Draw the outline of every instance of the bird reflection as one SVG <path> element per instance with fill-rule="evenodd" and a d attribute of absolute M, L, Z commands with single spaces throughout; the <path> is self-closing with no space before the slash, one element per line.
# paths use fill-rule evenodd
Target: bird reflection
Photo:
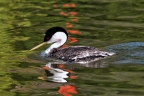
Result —
<path fill-rule="evenodd" d="M 70 84 L 65 83 L 68 82 L 67 81 L 66 78 L 74 79 L 78 77 L 73 74 L 76 73 L 71 70 L 65 68 L 64 65 L 66 64 L 55 64 L 49 63 L 47 64 L 44 66 L 43 67 L 44 71 L 45 70 L 47 76 L 47 80 L 50 81 L 59 83 L 63 83 L 65 84 L 63 84 L 60 86 L 59 87 L 58 93 L 64 96 L 72 96 L 72 94 L 77 94 L 78 92 L 76 90 L 75 86 Z"/>
<path fill-rule="evenodd" d="M 66 83 L 68 78 L 71 79 L 76 79 L 77 77 L 74 71 L 75 69 L 75 71 L 81 69 L 85 67 L 90 68 L 107 68 L 108 66 L 108 64 L 103 61 L 99 61 L 97 62 L 96 62 L 88 64 L 58 64 L 58 61 L 57 63 L 55 62 L 51 62 L 47 63 L 44 67 L 43 65 L 43 68 L 45 71 L 47 78 L 48 81 L 63 83 Z"/>
<path fill-rule="evenodd" d="M 78 77 L 74 75 L 72 75 L 74 72 L 68 69 L 64 68 L 64 65 L 63 67 L 64 64 L 53 64 L 49 63 L 44 66 L 43 67 L 43 68 L 45 71 L 48 79 L 47 80 L 49 81 L 62 83 L 66 83 L 67 82 L 66 78 L 74 79 Z"/>
<path fill-rule="evenodd" d="M 110 65 L 108 63 L 111 61 L 104 61 L 100 60 L 98 61 L 86 64 L 80 64 L 80 66 L 81 66 L 89 68 L 106 68 Z"/>

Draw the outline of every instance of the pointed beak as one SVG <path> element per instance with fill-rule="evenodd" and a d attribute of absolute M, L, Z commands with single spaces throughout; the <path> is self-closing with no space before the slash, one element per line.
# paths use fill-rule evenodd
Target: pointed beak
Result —
<path fill-rule="evenodd" d="M 40 44 L 31 49 L 30 51 L 32 51 L 46 44 L 46 42 L 44 42 Z"/>

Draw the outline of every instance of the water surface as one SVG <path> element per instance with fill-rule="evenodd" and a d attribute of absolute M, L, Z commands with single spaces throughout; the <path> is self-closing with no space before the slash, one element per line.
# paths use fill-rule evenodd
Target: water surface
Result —
<path fill-rule="evenodd" d="M 81 1 L 73 0 L 68 1 L 50 0 L 41 0 L 30 1 L 24 0 L 13 0 L 9 1 L 1 0 L 0 7 L 0 28 L 1 32 L 0 53 L 1 60 L 0 69 L 0 92 L 2 96 L 60 96 L 60 89 L 65 89 L 64 92 L 65 96 L 69 96 L 66 92 L 67 88 L 72 88 L 72 94 L 76 96 L 143 96 L 144 94 L 144 83 L 143 79 L 144 77 L 143 73 L 144 69 L 144 56 L 143 54 L 144 44 L 143 40 L 144 36 L 144 28 L 143 30 L 144 22 L 144 0 L 100 0 L 102 1 L 94 0 L 90 1 L 86 0 L 79 0 Z M 45 71 L 41 68 L 50 61 L 45 61 L 37 57 L 39 52 L 47 48 L 49 46 L 44 46 L 36 50 L 37 51 L 30 52 L 29 49 L 42 42 L 45 31 L 49 28 L 54 26 L 60 26 L 66 28 L 69 33 L 69 39 L 65 46 L 70 46 L 83 45 L 97 47 L 97 48 L 109 51 L 116 52 L 117 54 L 116 56 L 99 61 L 92 64 L 84 65 L 73 64 L 56 66 L 56 67 L 63 68 L 70 70 L 69 78 L 66 77 L 67 83 L 59 83 L 49 82 L 43 78 L 47 78 Z"/>

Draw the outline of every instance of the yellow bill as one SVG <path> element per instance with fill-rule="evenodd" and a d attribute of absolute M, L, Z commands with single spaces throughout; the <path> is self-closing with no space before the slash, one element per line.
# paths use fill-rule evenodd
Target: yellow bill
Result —
<path fill-rule="evenodd" d="M 40 44 L 31 49 L 30 51 L 34 50 L 46 44 L 46 42 L 44 42 Z"/>

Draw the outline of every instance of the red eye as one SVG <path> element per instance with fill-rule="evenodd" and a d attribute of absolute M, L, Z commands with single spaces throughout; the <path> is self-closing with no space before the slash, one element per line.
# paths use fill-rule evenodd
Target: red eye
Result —
<path fill-rule="evenodd" d="M 49 37 L 46 35 L 45 34 L 43 42 L 46 42 L 50 40 L 50 37 Z"/>
<path fill-rule="evenodd" d="M 48 40 L 49 40 L 49 37 L 45 38 Z"/>

